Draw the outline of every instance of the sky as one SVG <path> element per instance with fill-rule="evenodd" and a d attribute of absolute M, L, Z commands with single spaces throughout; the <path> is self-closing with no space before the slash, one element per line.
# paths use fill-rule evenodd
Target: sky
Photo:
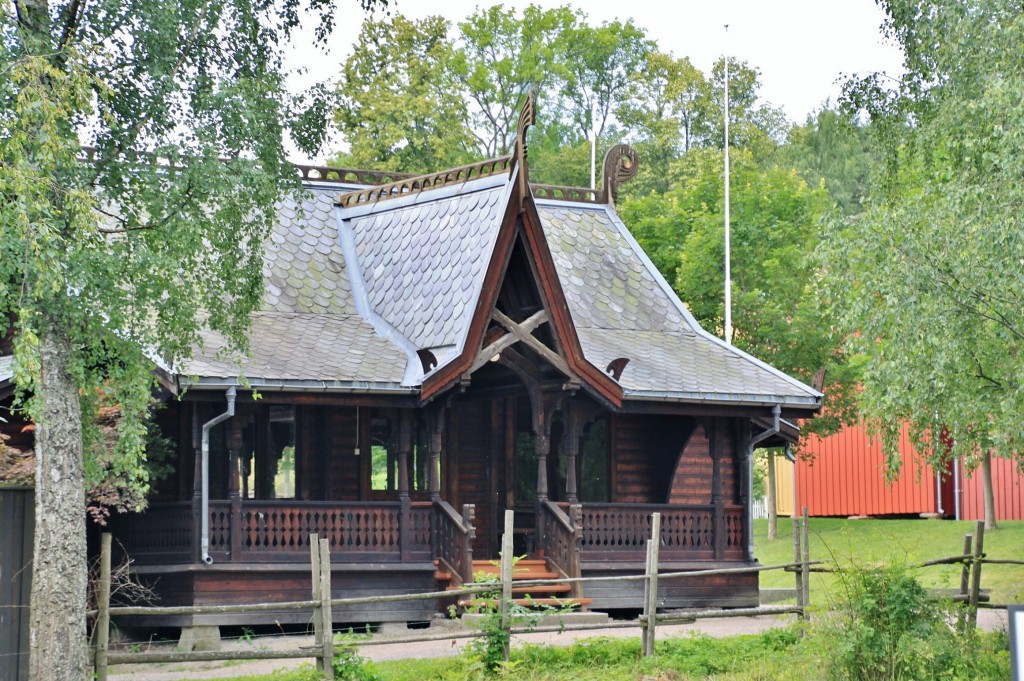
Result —
<path fill-rule="evenodd" d="M 793 122 L 802 122 L 827 99 L 835 100 L 840 92 L 839 80 L 846 76 L 882 71 L 893 75 L 901 72 L 902 52 L 883 38 L 880 28 L 885 16 L 874 0 L 660 0 L 588 0 L 572 3 L 549 0 L 505 0 L 504 6 L 522 8 L 529 4 L 551 7 L 568 4 L 585 12 L 593 24 L 630 18 L 665 50 L 679 57 L 688 57 L 695 66 L 708 73 L 714 61 L 727 53 L 761 70 L 762 99 L 781 108 Z M 326 50 L 313 46 L 312 26 L 305 26 L 286 55 L 286 67 L 306 72 L 290 78 L 290 89 L 297 90 L 320 81 L 337 79 L 345 59 L 352 53 L 364 15 L 355 0 L 338 0 L 341 17 Z M 392 0 L 389 10 L 415 19 L 439 13 L 455 24 L 479 8 L 497 4 L 470 0 L 444 0 L 438 3 L 421 0 Z M 322 156 L 309 160 L 294 152 L 295 162 L 323 161 L 330 151 L 339 149 L 343 142 L 335 135 Z"/>

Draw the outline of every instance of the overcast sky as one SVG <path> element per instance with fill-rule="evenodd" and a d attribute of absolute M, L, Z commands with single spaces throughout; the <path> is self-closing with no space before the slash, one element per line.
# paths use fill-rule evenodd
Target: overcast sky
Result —
<path fill-rule="evenodd" d="M 837 80 L 845 75 L 883 71 L 893 74 L 900 71 L 901 51 L 884 40 L 879 29 L 885 16 L 873 0 L 649 0 L 588 0 L 569 4 L 585 11 L 594 25 L 606 20 L 632 18 L 662 49 L 679 57 L 688 56 L 695 65 L 707 73 L 715 60 L 727 53 L 760 69 L 763 99 L 783 109 L 791 120 L 801 122 L 828 98 L 835 99 L 839 91 Z M 288 54 L 287 67 L 308 71 L 291 79 L 295 90 L 320 80 L 336 80 L 342 63 L 351 53 L 364 17 L 355 0 L 337 0 L 341 16 L 327 52 L 312 46 L 311 29 L 296 37 L 296 47 Z M 440 13 L 456 24 L 479 7 L 492 4 L 471 0 L 392 0 L 390 10 L 415 18 Z M 547 8 L 568 3 L 551 0 L 508 0 L 503 5 L 520 8 L 533 3 Z M 332 143 L 334 151 L 341 145 L 336 135 Z M 296 155 L 295 161 L 309 161 Z"/>

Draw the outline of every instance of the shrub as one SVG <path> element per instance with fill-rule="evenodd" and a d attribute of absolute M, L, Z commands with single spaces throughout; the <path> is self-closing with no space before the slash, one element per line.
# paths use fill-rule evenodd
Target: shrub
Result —
<path fill-rule="evenodd" d="M 838 681 L 870 679 L 881 681 L 948 679 L 974 680 L 989 675 L 979 665 L 986 664 L 990 655 L 981 655 L 980 637 L 974 632 L 957 632 L 950 624 L 950 604 L 931 598 L 917 580 L 899 566 L 873 569 L 850 568 L 840 575 L 846 591 L 838 612 L 825 617 L 818 629 L 829 657 L 828 665 L 830 676 Z"/>

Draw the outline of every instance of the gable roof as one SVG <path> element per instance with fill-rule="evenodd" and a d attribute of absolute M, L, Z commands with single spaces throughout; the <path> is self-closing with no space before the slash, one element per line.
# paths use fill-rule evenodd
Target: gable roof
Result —
<path fill-rule="evenodd" d="M 714 337 L 702 329 L 646 255 L 611 206 L 538 200 L 538 209 L 584 352 L 595 365 L 604 366 L 620 356 L 630 360 L 619 378 L 626 399 L 762 404 L 819 405 L 821 393 Z"/>
<path fill-rule="evenodd" d="M 416 392 L 411 386 L 402 386 L 408 353 L 376 332 L 373 326 L 358 313 L 338 234 L 335 203 L 339 189 L 337 184 L 305 183 L 301 194 L 286 197 L 277 208 L 277 218 L 264 247 L 264 295 L 249 332 L 250 357 L 223 355 L 227 343 L 220 334 L 207 330 L 192 358 L 176 370 L 183 381 L 199 387 L 216 387 L 235 384 L 241 375 L 256 389 L 395 391 Z"/>
<path fill-rule="evenodd" d="M 393 331 L 393 339 L 413 351 L 429 349 L 442 363 L 461 352 L 509 200 L 509 185 L 501 175 L 478 179 L 437 190 L 339 211 L 340 234 L 358 303 L 376 328 Z"/>
<path fill-rule="evenodd" d="M 520 167 L 498 158 L 483 175 L 451 171 L 454 181 L 439 174 L 338 197 L 341 186 L 324 182 L 306 183 L 304 194 L 283 200 L 265 251 L 264 268 L 266 292 L 250 334 L 250 358 L 220 358 L 223 340 L 211 332 L 204 335 L 204 346 L 179 373 L 201 386 L 226 385 L 241 373 L 257 388 L 418 393 L 421 386 L 478 352 L 483 329 L 470 327 L 494 305 L 484 300 L 484 280 L 499 275 L 512 240 L 509 228 Z M 593 385 L 605 385 L 605 397 L 690 403 L 784 406 L 812 412 L 820 406 L 822 394 L 703 331 L 637 244 L 610 204 L 529 197 L 525 200 L 524 231 L 534 230 L 535 259 L 554 273 L 545 295 L 565 299 L 548 301 L 562 323 L 558 334 L 579 357 L 569 357 Z M 630 359 L 617 382 L 603 371 L 616 358 Z M 438 364 L 425 370 L 416 352 L 429 349 Z M 552 196 L 551 188 L 539 188 L 542 195 Z"/>

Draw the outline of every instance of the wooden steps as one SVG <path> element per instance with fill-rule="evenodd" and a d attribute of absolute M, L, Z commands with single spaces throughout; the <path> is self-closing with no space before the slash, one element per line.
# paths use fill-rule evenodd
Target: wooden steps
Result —
<path fill-rule="evenodd" d="M 584 610 L 593 600 L 588 598 L 576 599 L 571 598 L 572 586 L 568 584 L 558 584 L 535 586 L 514 586 L 515 582 L 522 581 L 558 579 L 560 575 L 549 570 L 545 559 L 522 559 L 513 564 L 513 603 L 526 607 L 555 607 L 574 606 L 576 610 Z M 500 566 L 497 561 L 475 560 L 473 564 L 473 575 L 478 576 L 493 576 L 496 580 L 500 574 Z M 496 606 L 499 600 L 492 598 L 460 598 L 458 605 L 463 608 L 478 608 L 482 606 Z"/>

